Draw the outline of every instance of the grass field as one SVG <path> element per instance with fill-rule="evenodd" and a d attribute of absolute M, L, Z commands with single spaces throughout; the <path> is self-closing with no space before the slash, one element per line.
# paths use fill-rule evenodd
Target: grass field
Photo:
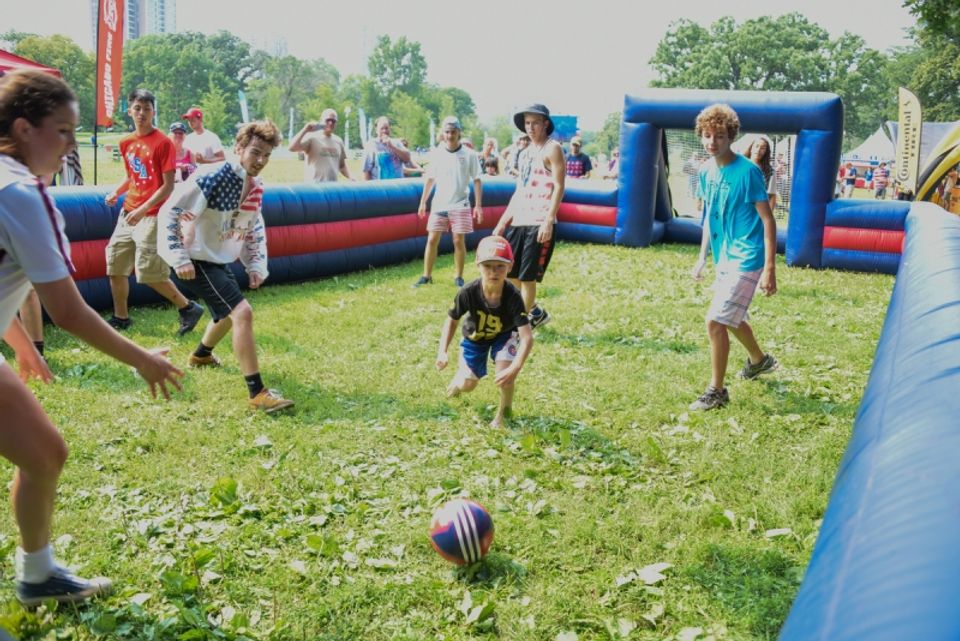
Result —
<path fill-rule="evenodd" d="M 13 600 L 11 562 L 0 592 L 0 624 L 26 639 L 393 640 L 758 640 L 775 638 L 799 586 L 869 370 L 893 279 L 886 276 L 782 268 L 777 297 L 757 301 L 752 314 L 757 336 L 782 362 L 781 370 L 756 382 L 730 381 L 732 405 L 715 413 L 691 414 L 685 410 L 708 380 L 709 350 L 702 319 L 710 292 L 686 276 L 697 251 L 691 246 L 658 246 L 644 250 L 561 243 L 541 296 L 555 320 L 537 331 L 533 353 L 519 379 L 514 421 L 506 430 L 488 429 L 498 395 L 490 381 L 452 403 L 442 396 L 449 375 L 433 368 L 441 321 L 454 293 L 449 255 L 440 258 L 435 286 L 412 289 L 421 266 L 415 263 L 302 284 L 273 286 L 252 294 L 264 380 L 298 402 L 295 413 L 273 417 L 248 412 L 242 380 L 227 340 L 218 350 L 225 363 L 220 371 L 189 371 L 183 392 L 169 402 L 154 401 L 130 371 L 50 328 L 49 360 L 59 380 L 34 389 L 72 448 L 62 480 L 55 533 L 57 554 L 84 574 L 109 574 L 118 586 L 113 596 L 85 607 L 27 613 Z M 468 494 L 491 509 L 497 536 L 486 562 L 457 572 L 430 548 L 426 533 L 431 513 L 445 499 Z M 171 345 L 173 361 L 183 364 L 200 335 L 174 340 L 175 314 L 168 308 L 135 309 L 132 337 L 143 345 Z M 11 560 L 16 532 L 8 512 L 2 511 L 0 553 Z M 730 370 L 742 364 L 743 350 L 734 346 Z"/>

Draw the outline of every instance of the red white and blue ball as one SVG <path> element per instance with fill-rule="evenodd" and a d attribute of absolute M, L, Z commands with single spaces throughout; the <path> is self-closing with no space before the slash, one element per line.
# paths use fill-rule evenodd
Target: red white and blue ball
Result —
<path fill-rule="evenodd" d="M 494 528 L 492 519 L 488 511 L 481 504 L 465 499 L 454 499 L 441 506 L 434 514 L 429 531 L 431 542 L 435 550 L 444 558 L 457 565 L 465 565 L 480 561 L 488 552 L 493 540 Z"/>

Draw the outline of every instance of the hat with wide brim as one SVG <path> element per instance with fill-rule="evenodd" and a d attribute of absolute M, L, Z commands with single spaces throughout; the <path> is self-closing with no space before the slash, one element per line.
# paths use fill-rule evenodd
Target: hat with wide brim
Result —
<path fill-rule="evenodd" d="M 516 127 L 522 132 L 526 132 L 524 124 L 524 114 L 531 113 L 544 116 L 547 122 L 547 129 L 546 133 L 549 137 L 554 131 L 554 125 L 551 119 L 549 110 L 546 106 L 537 103 L 524 108 L 518 111 L 514 116 L 514 122 Z"/>

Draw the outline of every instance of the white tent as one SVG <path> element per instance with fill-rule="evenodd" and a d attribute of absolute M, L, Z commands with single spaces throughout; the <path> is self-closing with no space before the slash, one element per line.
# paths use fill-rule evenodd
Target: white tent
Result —
<path fill-rule="evenodd" d="M 843 155 L 844 161 L 879 162 L 883 161 L 890 162 L 895 158 L 895 147 L 893 143 L 882 128 L 878 128 L 875 132 L 856 148 Z"/>

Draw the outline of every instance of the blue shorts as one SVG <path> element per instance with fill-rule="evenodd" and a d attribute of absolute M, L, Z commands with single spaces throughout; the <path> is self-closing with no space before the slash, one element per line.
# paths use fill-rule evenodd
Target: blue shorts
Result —
<path fill-rule="evenodd" d="M 468 371 L 464 372 L 477 380 L 487 375 L 487 358 L 494 362 L 501 361 L 511 362 L 515 359 L 519 343 L 519 334 L 514 330 L 502 333 L 496 337 L 492 343 L 483 344 L 464 338 L 461 343 L 460 366 Z"/>

